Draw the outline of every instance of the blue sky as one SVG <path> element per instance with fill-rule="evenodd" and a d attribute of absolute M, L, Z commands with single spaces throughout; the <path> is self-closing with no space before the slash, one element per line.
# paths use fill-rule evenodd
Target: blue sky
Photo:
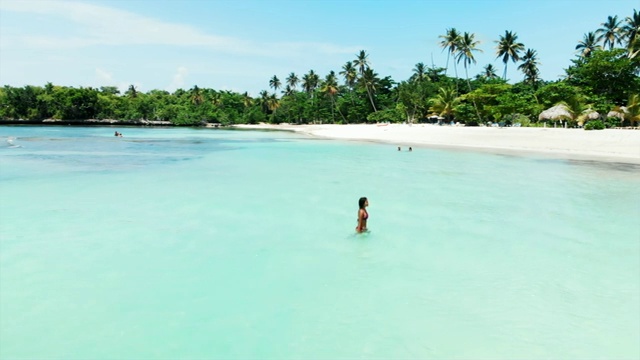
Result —
<path fill-rule="evenodd" d="M 469 68 L 469 75 L 474 76 L 487 64 L 492 63 L 501 75 L 504 64 L 495 55 L 495 40 L 507 30 L 516 32 L 526 47 L 538 51 L 542 79 L 557 80 L 575 57 L 575 46 L 585 33 L 599 28 L 609 15 L 630 16 L 640 5 L 637 0 L 368 0 L 118 0 L 114 1 L 0 0 L 0 86 L 43 85 L 47 82 L 69 86 L 117 86 L 123 89 L 133 84 L 141 90 L 204 87 L 257 94 L 260 90 L 269 90 L 268 81 L 274 74 L 282 80 L 292 71 L 300 77 L 312 69 L 323 78 L 331 69 L 338 73 L 346 61 L 353 60 L 358 50 L 366 50 L 373 68 L 381 77 L 390 76 L 397 81 L 406 80 L 417 62 L 444 67 L 447 55 L 439 46 L 439 37 L 452 27 L 475 34 L 482 52 L 476 54 L 477 63 Z M 507 77 L 513 82 L 522 79 L 516 64 L 509 63 Z M 461 65 L 459 75 L 465 77 Z"/>

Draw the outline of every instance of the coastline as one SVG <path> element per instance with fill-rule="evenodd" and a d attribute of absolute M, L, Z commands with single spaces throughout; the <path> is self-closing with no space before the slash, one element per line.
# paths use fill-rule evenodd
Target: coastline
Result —
<path fill-rule="evenodd" d="M 337 125 L 333 124 L 321 125 L 259 124 L 261 125 L 235 125 L 231 127 L 238 129 L 291 131 L 312 137 L 338 140 L 375 142 L 404 147 L 452 149 L 476 151 L 504 154 L 532 154 L 564 159 L 640 164 L 640 130 L 616 129 L 593 130 L 554 128 L 488 127 L 473 127 L 441 126 L 429 124 L 390 124 L 386 125 L 366 124 Z"/>

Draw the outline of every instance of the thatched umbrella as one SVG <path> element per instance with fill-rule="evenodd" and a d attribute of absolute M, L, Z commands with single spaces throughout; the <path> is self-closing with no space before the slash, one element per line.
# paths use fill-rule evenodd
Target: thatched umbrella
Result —
<path fill-rule="evenodd" d="M 540 113 L 539 120 L 554 120 L 554 127 L 555 125 L 555 121 L 560 120 L 569 119 L 573 119 L 573 116 L 567 105 L 562 104 L 558 104 Z"/>
<path fill-rule="evenodd" d="M 585 110 L 584 110 L 580 116 L 578 116 L 577 120 L 579 125 L 581 126 L 584 124 L 585 120 L 595 120 L 600 118 L 600 114 L 596 111 L 590 108 Z"/>
<path fill-rule="evenodd" d="M 622 107 L 617 107 L 615 108 L 607 114 L 607 117 L 619 118 L 622 122 L 624 119 L 627 112 L 628 114 L 627 108 L 624 106 L 620 106 Z"/>
<path fill-rule="evenodd" d="M 551 120 L 572 119 L 573 116 L 566 105 L 562 104 L 559 104 L 548 109 L 544 111 L 539 114 L 539 120 Z"/>

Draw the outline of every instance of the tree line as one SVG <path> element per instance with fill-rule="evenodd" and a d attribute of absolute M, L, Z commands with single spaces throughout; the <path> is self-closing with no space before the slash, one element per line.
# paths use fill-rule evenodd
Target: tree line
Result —
<path fill-rule="evenodd" d="M 20 119 L 37 121 L 47 119 L 72 120 L 95 119 L 112 119 L 132 122 L 149 121 L 165 121 L 175 125 L 197 126 L 208 123 L 233 124 L 254 124 L 259 122 L 307 124 L 312 123 L 410 122 L 421 121 L 455 121 L 471 125 L 495 122 L 506 124 L 519 123 L 525 126 L 539 126 L 538 115 L 545 109 L 560 104 L 570 113 L 562 119 L 572 125 L 581 125 L 588 121 L 601 121 L 608 126 L 632 125 L 640 120 L 640 12 L 633 10 L 633 14 L 623 19 L 609 15 L 597 30 L 586 33 L 575 47 L 576 55 L 560 81 L 540 80 L 538 52 L 519 42 L 516 32 L 507 31 L 495 41 L 494 52 L 504 65 L 502 77 L 491 63 L 486 65 L 480 73 L 469 77 L 469 66 L 476 63 L 475 54 L 482 51 L 474 34 L 451 28 L 439 36 L 442 49 L 448 53 L 445 68 L 416 63 L 408 79 L 397 82 L 389 76 L 382 77 L 371 66 L 367 52 L 362 50 L 342 66 L 338 73 L 331 71 L 322 77 L 313 70 L 300 76 L 292 72 L 282 80 L 276 74 L 268 80 L 269 90 L 262 90 L 256 98 L 244 93 L 195 87 L 187 90 L 139 92 L 132 84 L 123 94 L 114 86 L 95 88 L 57 86 L 47 82 L 44 86 L 0 87 L 0 119 L 7 121 Z M 522 80 L 513 84 L 507 83 L 506 75 L 509 61 L 522 73 Z M 464 69 L 464 78 L 458 76 L 458 65 Z M 453 76 L 448 70 L 453 65 Z"/>

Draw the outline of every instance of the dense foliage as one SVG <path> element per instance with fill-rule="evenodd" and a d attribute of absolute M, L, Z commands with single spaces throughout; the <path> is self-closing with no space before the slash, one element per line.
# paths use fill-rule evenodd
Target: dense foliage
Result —
<path fill-rule="evenodd" d="M 202 125 L 207 123 L 234 124 L 252 124 L 260 122 L 305 124 L 310 123 L 408 122 L 423 121 L 459 122 L 472 125 L 494 122 L 504 125 L 519 123 L 524 126 L 540 124 L 538 116 L 542 111 L 560 103 L 564 104 L 571 113 L 569 125 L 582 125 L 591 121 L 603 121 L 588 127 L 631 125 L 640 121 L 640 13 L 634 9 L 633 15 L 622 20 L 609 16 L 600 29 L 586 34 L 576 47 L 577 55 L 561 80 L 547 83 L 539 78 L 537 51 L 518 42 L 518 35 L 508 30 L 496 40 L 495 54 L 504 64 L 503 77 L 499 77 L 493 65 L 487 64 L 481 73 L 470 79 L 468 66 L 476 62 L 474 53 L 482 50 L 473 33 L 447 29 L 440 44 L 448 55 L 446 68 L 427 67 L 422 63 L 415 64 L 411 78 L 397 82 L 388 76 L 382 78 L 370 65 L 368 55 L 363 49 L 353 60 L 344 64 L 338 74 L 332 71 L 322 78 L 312 70 L 300 77 L 292 72 L 282 81 L 275 75 L 267 81 L 271 90 L 263 90 L 256 98 L 248 94 L 195 87 L 188 90 L 179 89 L 171 93 L 159 90 L 141 92 L 132 85 L 122 95 L 116 87 L 78 88 L 52 85 L 15 87 L 5 86 L 0 89 L 0 119 L 7 121 L 21 119 L 38 121 L 48 119 L 70 120 L 103 119 L 132 122 L 164 121 L 176 125 Z M 523 74 L 522 80 L 514 84 L 507 83 L 506 70 L 510 60 Z M 459 64 L 463 65 L 465 79 L 457 77 Z M 449 76 L 449 59 L 453 65 L 456 76 Z"/>

